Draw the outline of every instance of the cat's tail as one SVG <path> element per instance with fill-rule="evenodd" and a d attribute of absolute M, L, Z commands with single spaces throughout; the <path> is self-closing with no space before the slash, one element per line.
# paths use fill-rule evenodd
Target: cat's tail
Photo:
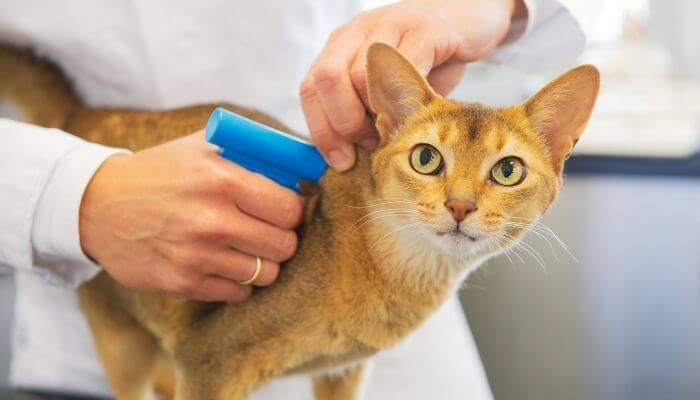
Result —
<path fill-rule="evenodd" d="M 61 128 L 82 105 L 66 77 L 58 68 L 51 63 L 38 57 L 31 51 L 0 43 L 0 101 L 6 100 L 17 106 L 22 113 L 25 121 L 40 126 Z"/>

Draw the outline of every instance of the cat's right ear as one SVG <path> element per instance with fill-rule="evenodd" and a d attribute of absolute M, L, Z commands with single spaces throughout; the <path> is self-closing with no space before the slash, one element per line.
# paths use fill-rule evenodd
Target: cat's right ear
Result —
<path fill-rule="evenodd" d="M 545 139 L 550 150 L 551 160 L 557 173 L 562 171 L 564 161 L 571 153 L 575 144 L 579 139 L 585 128 L 592 112 L 599 91 L 600 81 L 600 74 L 596 67 L 589 65 L 582 65 L 563 74 L 548 84 L 529 99 L 522 107 L 533 128 Z"/>
<path fill-rule="evenodd" d="M 369 47 L 367 57 L 367 79 L 369 104 L 372 110 L 377 115 L 375 124 L 383 142 L 388 135 L 400 125 L 406 117 L 428 104 L 436 95 L 420 72 L 397 50 L 391 46 L 377 41 Z"/>

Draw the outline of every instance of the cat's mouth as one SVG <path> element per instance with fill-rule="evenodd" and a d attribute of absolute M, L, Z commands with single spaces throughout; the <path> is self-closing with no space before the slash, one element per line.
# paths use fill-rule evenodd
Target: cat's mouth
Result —
<path fill-rule="evenodd" d="M 461 231 L 457 225 L 453 228 L 448 230 L 442 231 L 438 231 L 436 232 L 439 237 L 446 237 L 454 239 L 467 239 L 472 242 L 475 242 L 480 239 L 476 237 Z"/>

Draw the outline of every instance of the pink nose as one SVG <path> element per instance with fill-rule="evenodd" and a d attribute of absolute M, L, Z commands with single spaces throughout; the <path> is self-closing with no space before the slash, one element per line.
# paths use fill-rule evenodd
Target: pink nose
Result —
<path fill-rule="evenodd" d="M 445 203 L 445 205 L 450 211 L 454 219 L 458 222 L 463 221 L 469 213 L 475 211 L 476 209 L 475 205 L 471 202 L 458 200 L 450 200 Z"/>

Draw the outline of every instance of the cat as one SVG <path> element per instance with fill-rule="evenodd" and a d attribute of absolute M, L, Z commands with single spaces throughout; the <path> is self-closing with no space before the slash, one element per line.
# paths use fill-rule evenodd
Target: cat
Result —
<path fill-rule="evenodd" d="M 177 400 L 244 399 L 259 386 L 279 376 L 298 373 L 311 375 L 316 400 L 356 400 L 366 361 L 379 351 L 395 344 L 419 326 L 485 260 L 512 246 L 555 200 L 561 186 L 563 166 L 587 124 L 597 96 L 600 77 L 595 66 L 582 65 L 559 76 L 522 104 L 501 108 L 449 100 L 435 93 L 417 69 L 393 47 L 378 42 L 369 47 L 367 58 L 368 96 L 380 141 L 374 152 L 358 148 L 357 164 L 347 173 L 327 172 L 318 185 L 304 185 L 305 212 L 297 255 L 283 265 L 276 284 L 256 291 L 243 303 L 204 303 L 135 291 L 124 287 L 103 272 L 77 289 L 106 375 L 117 400 L 143 399 L 154 386 L 159 393 Z M 0 82 L 0 95 L 20 105 L 29 123 L 57 127 L 91 141 L 137 151 L 201 129 L 211 111 L 219 105 L 289 133 L 285 127 L 264 114 L 236 106 L 221 104 L 197 106 L 161 112 L 86 108 L 57 69 L 27 52 L 0 46 L 0 75 L 14 78 Z"/>

